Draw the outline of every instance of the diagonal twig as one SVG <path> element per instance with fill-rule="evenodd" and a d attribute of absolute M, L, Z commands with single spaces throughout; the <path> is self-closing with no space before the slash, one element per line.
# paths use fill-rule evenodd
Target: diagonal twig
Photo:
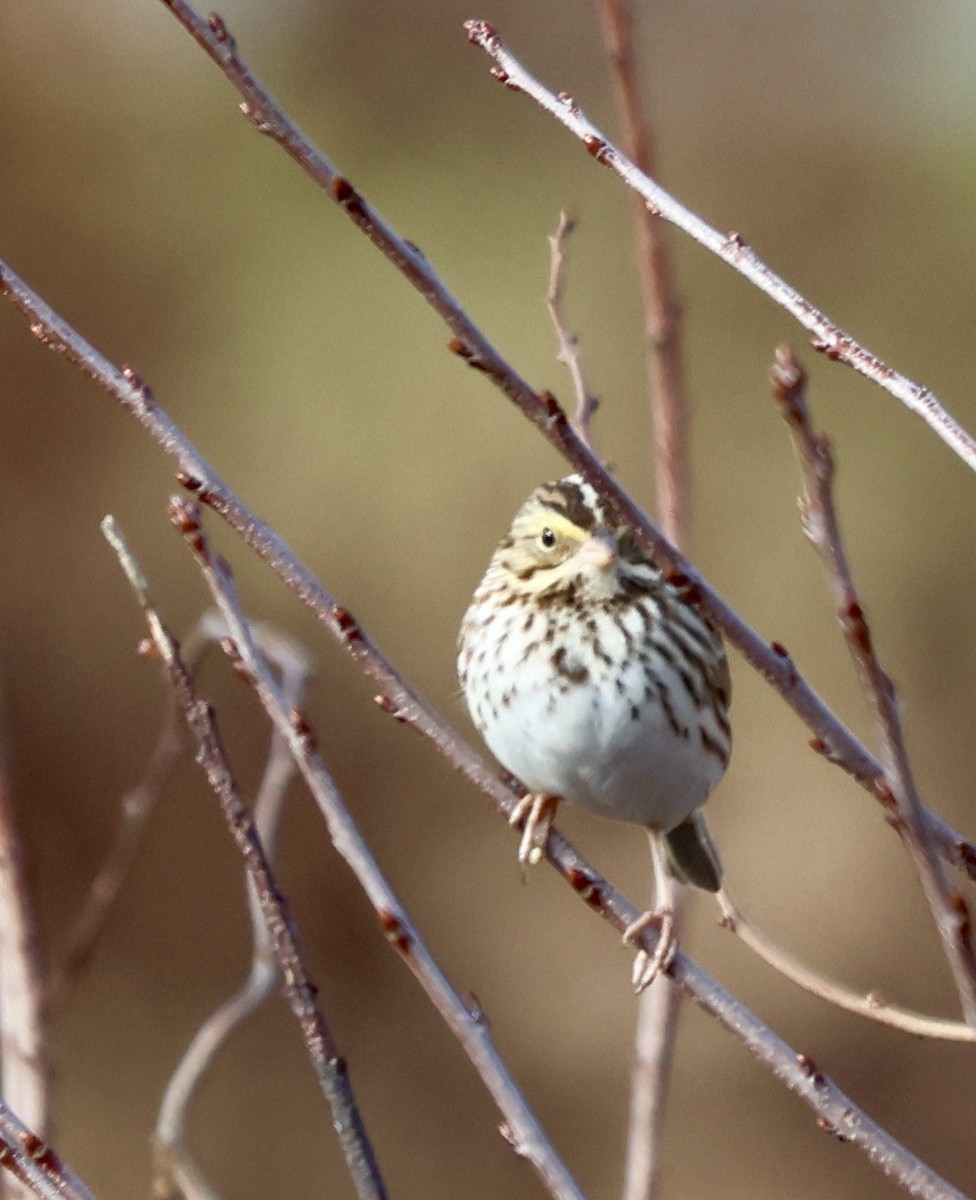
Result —
<path fill-rule="evenodd" d="M 283 977 L 289 1005 L 300 1027 L 307 1052 L 320 1087 L 329 1104 L 346 1165 L 360 1200 L 385 1200 L 386 1191 L 355 1100 L 344 1059 L 340 1056 L 317 999 L 291 919 L 251 817 L 241 798 L 224 751 L 212 708 L 199 698 L 180 657 L 179 648 L 151 602 L 145 578 L 112 517 L 107 517 L 102 524 L 103 532 L 115 552 L 143 610 L 151 636 L 192 736 L 198 744 L 198 759 L 221 804 L 225 820 L 244 861 Z"/>
<path fill-rule="evenodd" d="M 252 880 L 246 881 L 252 929 L 252 960 L 246 982 L 205 1020 L 194 1035 L 164 1092 L 153 1136 L 155 1152 L 154 1196 L 173 1195 L 183 1200 L 210 1200 L 215 1195 L 190 1155 L 185 1135 L 188 1108 L 198 1087 L 228 1036 L 272 995 L 280 976 L 269 931 Z M 286 744 L 278 733 L 273 731 L 267 763 L 254 803 L 254 827 L 270 864 L 274 862 L 277 835 L 287 790 L 297 770 Z M 295 707 L 301 703 L 311 666 L 302 646 L 264 623 L 253 624 L 256 642 L 280 672 L 282 690 L 288 704 Z M 207 612 L 192 635 L 220 642 L 228 636 L 227 625 L 217 613 Z"/>
<path fill-rule="evenodd" d="M 948 880 L 925 827 L 923 806 L 916 787 L 905 745 L 894 686 L 879 662 L 846 554 L 833 500 L 834 463 L 829 440 L 813 431 L 805 396 L 805 373 L 789 346 L 780 346 L 771 373 L 774 395 L 791 434 L 803 477 L 803 493 L 800 502 L 803 529 L 822 559 L 843 633 L 874 716 L 885 777 L 875 785 L 890 814 L 889 819 L 904 840 L 915 865 L 942 941 L 968 1025 L 976 1027 L 976 967 L 968 908 L 961 894 Z"/>
<path fill-rule="evenodd" d="M 831 359 L 846 364 L 883 388 L 919 417 L 972 469 L 976 470 L 976 439 L 945 410 L 931 390 L 899 373 L 852 338 L 773 271 L 755 253 L 738 232 L 720 233 L 678 202 L 623 154 L 583 113 L 566 92 L 556 96 L 530 74 L 508 50 L 492 25 L 483 19 L 464 22 L 469 40 L 485 51 L 496 63 L 491 73 L 513 91 L 522 91 L 575 135 L 593 158 L 616 173 L 657 215 L 669 221 L 745 277 L 798 321 L 812 336 L 812 345 Z"/>

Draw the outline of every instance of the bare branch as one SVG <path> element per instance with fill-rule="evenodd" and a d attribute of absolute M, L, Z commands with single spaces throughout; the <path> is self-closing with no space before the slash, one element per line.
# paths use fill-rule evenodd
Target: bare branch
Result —
<path fill-rule="evenodd" d="M 94 1200 L 93 1195 L 62 1162 L 54 1149 L 23 1123 L 4 1102 L 0 1100 L 0 1165 L 43 1200 Z"/>
<path fill-rule="evenodd" d="M 562 297 L 566 244 L 575 227 L 575 221 L 565 209 L 560 212 L 559 223 L 555 234 L 549 236 L 550 254 L 550 270 L 547 294 L 547 306 L 558 340 L 557 360 L 567 366 L 572 380 L 576 401 L 576 408 L 570 423 L 580 439 L 592 449 L 591 423 L 598 406 L 598 399 L 590 392 L 586 383 L 578 350 L 578 336 L 568 329 L 562 313 Z"/>
<path fill-rule="evenodd" d="M 666 537 L 683 550 L 691 520 L 689 433 L 691 413 L 683 362 L 681 308 L 677 298 L 672 265 L 660 217 L 635 193 L 633 206 L 638 275 L 644 311 L 650 407 L 654 431 L 653 454 L 657 516 Z M 598 0 L 604 39 L 612 65 L 618 109 L 622 116 L 626 152 L 645 175 L 655 174 L 655 149 L 649 121 L 645 119 L 640 96 L 632 0 Z"/>
<path fill-rule="evenodd" d="M 671 262 L 661 221 L 635 193 L 632 206 L 638 275 L 644 315 L 649 405 L 653 430 L 652 454 L 657 516 L 666 537 L 680 550 L 686 551 L 691 509 L 690 402 L 686 386 L 682 348 L 682 324 Z M 631 1101 L 623 1200 L 652 1200 L 660 1191 L 661 1144 L 680 1009 L 681 993 L 662 977 L 641 999 L 631 1083 Z M 639 87 L 634 12 L 632 0 L 598 0 L 604 42 L 609 55 L 627 152 L 643 173 L 655 174 L 655 149 L 649 120 L 645 119 Z"/>
<path fill-rule="evenodd" d="M 803 528 L 822 559 L 844 635 L 875 719 L 886 777 L 875 785 L 892 823 L 909 849 L 946 952 L 967 1024 L 976 1026 L 976 957 L 972 946 L 970 916 L 964 897 L 948 880 L 928 834 L 922 802 L 917 791 L 906 750 L 894 686 L 880 665 L 847 558 L 833 500 L 834 465 L 828 438 L 817 436 L 812 428 L 805 397 L 805 373 L 789 347 L 779 347 L 771 374 L 774 394 L 792 437 L 802 472 L 804 491 L 800 504 Z"/>
<path fill-rule="evenodd" d="M 669 1093 L 677 1031 L 683 993 L 667 975 L 659 975 L 639 998 L 634 1057 L 632 1065 L 626 1154 L 622 1200 L 646 1200 L 655 1194 L 660 1183 L 664 1121 Z"/>
<path fill-rule="evenodd" d="M 141 848 L 148 823 L 184 747 L 176 704 L 169 698 L 161 729 L 142 778 L 121 798 L 119 819 L 113 841 L 105 858 L 89 886 L 85 900 L 68 933 L 61 961 L 52 970 L 45 989 L 47 1005 L 54 1006 L 62 1000 L 68 986 L 86 967 L 107 924 L 120 893 Z M 192 652 L 187 649 L 187 656 L 192 660 Z"/>
<path fill-rule="evenodd" d="M 215 1195 L 190 1156 L 185 1135 L 188 1108 L 199 1085 L 228 1036 L 270 997 L 280 976 L 268 928 L 252 879 L 247 879 L 253 946 L 251 969 L 243 986 L 204 1021 L 189 1045 L 164 1092 L 154 1134 L 156 1171 L 154 1191 L 180 1197 L 184 1200 L 207 1200 Z M 254 804 L 254 823 L 257 837 L 270 863 L 274 861 L 277 834 L 288 787 L 297 769 L 284 739 L 273 730 L 269 756 Z M 281 690 L 290 709 L 300 706 L 311 666 L 301 646 L 270 627 L 256 622 L 252 627 L 256 642 L 281 673 Z M 228 637 L 228 628 L 219 614 L 207 613 L 198 625 L 199 633 L 216 642 Z"/>
<path fill-rule="evenodd" d="M 152 605 L 144 575 L 129 550 L 113 518 L 107 517 L 102 524 L 103 532 L 116 553 L 143 610 L 153 643 L 166 669 L 169 681 L 199 750 L 198 759 L 220 801 L 227 825 L 242 855 L 284 980 L 289 1004 L 301 1029 L 307 1052 L 320 1086 L 331 1108 L 334 1125 L 351 1178 L 361 1200 L 385 1200 L 386 1191 L 353 1094 L 344 1059 L 340 1055 L 319 1005 L 284 898 L 278 888 L 252 819 L 239 795 L 210 706 L 198 697 L 180 657 L 178 646 Z"/>
<path fill-rule="evenodd" d="M 814 972 L 772 942 L 742 914 L 726 892 L 719 897 L 723 913 L 723 927 L 736 934 L 750 949 L 782 975 L 806 991 L 845 1010 L 915 1036 L 958 1042 L 976 1042 L 976 1029 L 963 1022 L 927 1016 L 890 1004 L 876 992 L 861 995 Z"/>
<path fill-rule="evenodd" d="M 766 265 L 737 232 L 720 233 L 675 200 L 616 148 L 565 93 L 555 96 L 533 77 L 507 49 L 492 25 L 485 20 L 474 20 L 464 23 L 470 41 L 485 51 L 497 63 L 491 73 L 511 90 L 522 91 L 581 140 L 590 155 L 618 175 L 639 194 L 653 212 L 672 223 L 743 276 L 797 320 L 813 336 L 812 345 L 833 360 L 844 363 L 882 387 L 923 420 L 972 469 L 976 470 L 976 440 L 946 411 L 932 391 L 898 373 L 848 335 Z"/>

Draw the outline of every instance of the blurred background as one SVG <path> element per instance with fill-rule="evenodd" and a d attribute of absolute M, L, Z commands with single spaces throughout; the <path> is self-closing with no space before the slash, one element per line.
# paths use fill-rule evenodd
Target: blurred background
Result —
<path fill-rule="evenodd" d="M 444 350 L 449 336 L 422 301 L 287 158 L 239 117 L 232 89 L 157 0 L 43 1 L 0 9 L 0 255 L 111 360 L 131 362 L 216 468 L 285 538 L 435 704 L 468 733 L 453 672 L 456 626 L 497 540 L 528 491 L 564 469 L 552 450 L 485 380 Z M 960 0 L 672 1 L 642 6 L 642 59 L 665 185 L 719 229 L 739 229 L 771 265 L 888 362 L 932 387 L 964 425 L 974 428 L 976 9 Z M 581 220 L 571 245 L 566 305 L 602 406 L 596 436 L 622 479 L 645 504 L 652 498 L 642 340 L 628 195 L 562 128 L 488 77 L 489 61 L 464 41 L 463 18 L 490 17 L 528 67 L 618 132 L 595 6 L 586 0 L 493 3 L 224 0 L 221 11 L 248 61 L 299 123 L 403 235 L 417 242 L 496 345 L 532 383 L 571 396 L 544 307 L 549 234 L 563 205 Z M 965 834 L 976 836 L 972 794 L 976 479 L 934 435 L 881 390 L 810 352 L 798 327 L 714 258 L 673 236 L 695 406 L 693 555 L 707 576 L 764 636 L 784 641 L 811 682 L 871 745 L 872 734 L 816 559 L 796 518 L 797 469 L 766 380 L 775 345 L 791 339 L 810 368 L 814 420 L 835 439 L 840 513 L 876 641 L 899 688 L 918 776 L 925 798 Z M 120 795 L 141 775 L 165 702 L 158 669 L 134 655 L 144 625 L 97 524 L 111 510 L 125 528 L 174 630 L 189 631 L 208 597 L 165 512 L 173 464 L 92 382 L 41 347 L 10 304 L 0 306 L 0 439 L 3 740 L 47 962 L 53 966 L 117 826 Z M 374 708 L 369 684 L 274 577 L 211 518 L 250 609 L 305 642 L 317 669 L 307 708 L 345 799 L 388 875 L 458 988 L 477 993 L 512 1069 L 588 1196 L 620 1191 L 635 1003 L 619 938 L 545 868 L 521 881 L 513 832 L 425 743 Z M 198 1024 L 244 977 L 250 956 L 241 867 L 212 797 L 188 756 L 166 794 L 98 952 L 51 1019 L 56 1146 L 102 1200 L 146 1192 L 149 1136 L 165 1083 Z M 934 1014 L 957 1011 L 941 951 L 904 852 L 865 793 L 807 749 L 808 732 L 755 673 L 734 656 L 736 754 L 708 812 L 738 901 L 771 935 L 828 974 Z M 469 1064 L 384 939 L 307 796 L 296 787 L 283 827 L 279 869 L 393 1196 L 541 1196 L 541 1186 L 496 1133 L 497 1114 Z M 859 1153 L 816 1130 L 812 1115 L 703 1013 L 684 1013 L 666 1132 L 665 1196 L 804 1197 L 870 1200 L 896 1191 Z M 973 1049 L 919 1042 L 841 1014 L 793 989 L 717 928 L 713 905 L 696 899 L 685 944 L 703 964 L 897 1136 L 963 1190 L 975 1190 Z M 192 1147 L 223 1196 L 352 1196 L 292 1017 L 274 1002 L 234 1037 L 193 1106 Z M 262 770 L 268 728 L 252 694 L 215 661 L 201 675 L 249 797 Z M 638 831 L 563 810 L 560 827 L 638 903 L 649 894 L 647 843 Z"/>

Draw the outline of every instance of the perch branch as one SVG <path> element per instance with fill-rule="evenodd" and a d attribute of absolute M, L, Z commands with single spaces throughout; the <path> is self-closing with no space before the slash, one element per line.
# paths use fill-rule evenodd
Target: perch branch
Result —
<path fill-rule="evenodd" d="M 23 1123 L 4 1102 L 0 1099 L 0 1165 L 43 1200 L 96 1200 L 89 1191 L 62 1162 L 54 1149 Z"/>
<path fill-rule="evenodd" d="M 932 391 L 897 372 L 847 334 L 765 264 L 737 232 L 720 233 L 686 208 L 644 173 L 605 137 L 565 92 L 556 96 L 535 79 L 507 49 L 493 26 L 488 21 L 474 20 L 464 23 L 470 41 L 485 51 L 496 63 L 491 73 L 511 90 L 523 92 L 574 134 L 593 158 L 616 173 L 655 214 L 672 223 L 741 274 L 786 311 L 812 335 L 812 345 L 831 359 L 845 364 L 882 387 L 919 417 L 972 469 L 976 470 L 976 440 L 946 411 Z"/>
<path fill-rule="evenodd" d="M 379 688 L 377 702 L 384 711 L 421 732 L 462 775 L 492 799 L 503 814 L 511 813 L 522 794 L 506 783 L 404 679 L 347 610 L 339 606 L 278 535 L 256 517 L 221 480 L 168 416 L 156 406 L 149 390 L 130 369 L 118 372 L 14 275 L 0 263 L 0 288 L 32 316 L 32 329 L 100 382 L 179 461 L 184 483 L 215 509 L 300 597 L 340 641 L 363 671 Z M 799 1055 L 686 956 L 678 952 L 668 969 L 669 974 L 776 1076 L 816 1112 L 819 1126 L 857 1145 L 877 1167 L 922 1200 L 965 1200 L 964 1196 L 863 1113 L 838 1087 L 810 1067 L 809 1058 Z M 555 829 L 550 834 L 546 855 L 563 877 L 590 907 L 604 915 L 621 933 L 643 913 L 584 861 Z M 656 934 L 649 928 L 640 935 L 645 948 L 653 952 Z M 196 703 L 193 714 L 208 717 L 206 706 Z"/>
<path fill-rule="evenodd" d="M 143 610 L 152 639 L 190 731 L 198 746 L 198 760 L 220 801 L 227 825 L 240 851 L 265 922 L 292 1012 L 299 1024 L 313 1070 L 332 1111 L 333 1124 L 352 1180 L 360 1200 L 385 1200 L 386 1191 L 353 1094 L 346 1067 L 316 999 L 316 989 L 309 976 L 291 918 L 251 818 L 241 798 L 225 754 L 213 711 L 197 694 L 180 657 L 178 646 L 152 605 L 144 575 L 131 554 L 113 518 L 107 517 L 102 524 L 103 532 L 115 552 Z"/>

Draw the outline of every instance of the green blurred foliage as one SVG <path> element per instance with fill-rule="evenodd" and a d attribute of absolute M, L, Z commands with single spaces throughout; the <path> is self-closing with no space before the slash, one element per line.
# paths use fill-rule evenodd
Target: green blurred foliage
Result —
<path fill-rule="evenodd" d="M 114 362 L 131 362 L 220 472 L 274 526 L 440 709 L 463 725 L 453 666 L 455 627 L 493 547 L 522 497 L 561 463 L 497 392 L 443 349 L 449 335 L 408 286 L 280 151 L 239 118 L 230 86 L 154 0 L 40 1 L 0 11 L 0 255 Z M 719 228 L 738 229 L 779 272 L 893 365 L 932 386 L 965 425 L 976 427 L 973 369 L 976 12 L 961 0 L 675 1 L 644 7 L 642 57 L 666 185 Z M 544 308 L 548 233 L 567 204 L 581 220 L 570 250 L 568 305 L 601 406 L 599 445 L 640 499 L 651 500 L 648 419 L 628 194 L 529 102 L 497 86 L 459 28 L 464 17 L 489 16 L 533 71 L 617 129 L 595 11 L 591 4 L 501 0 L 487 13 L 447 0 L 421 4 L 228 0 L 221 11 L 252 65 L 309 134 L 398 229 L 421 246 L 471 314 L 528 380 L 569 397 Z M 685 313 L 688 369 L 695 397 L 695 561 L 763 634 L 785 642 L 808 677 L 860 734 L 872 735 L 820 573 L 796 516 L 797 469 L 766 384 L 774 346 L 792 339 L 810 368 L 814 419 L 835 440 L 842 521 L 877 642 L 898 684 L 923 794 L 972 836 L 974 478 L 934 436 L 885 394 L 805 348 L 800 329 L 716 260 L 672 236 Z M 120 794 L 140 775 L 164 701 L 157 670 L 134 655 L 141 619 L 97 527 L 107 510 L 120 519 L 174 629 L 188 630 L 207 599 L 164 513 L 173 466 L 91 382 L 36 343 L 12 307 L 0 307 L 3 736 L 46 953 L 53 962 L 114 831 Z M 250 609 L 305 641 L 319 672 L 307 707 L 340 786 L 382 863 L 459 988 L 476 991 L 519 1080 L 589 1195 L 613 1195 L 621 1178 L 632 1018 L 628 954 L 547 871 L 521 886 L 511 832 L 429 748 L 374 709 L 369 686 L 280 584 L 213 521 Z M 189 761 L 167 795 L 96 960 L 54 1016 L 56 1145 L 103 1200 L 146 1190 L 147 1138 L 163 1086 L 193 1030 L 247 971 L 248 937 L 240 867 L 209 794 Z M 946 969 L 911 870 L 876 806 L 849 780 L 806 750 L 807 733 L 749 668 L 735 661 L 737 757 L 709 810 L 736 896 L 775 937 L 832 975 L 933 1012 L 954 1011 Z M 497 1116 L 469 1066 L 389 947 L 298 788 L 283 831 L 280 871 L 394 1196 L 540 1195 L 539 1186 L 496 1133 Z M 883 1197 L 893 1189 L 863 1158 L 817 1133 L 811 1115 L 697 1010 L 684 1017 L 666 1140 L 666 1196 L 736 1196 Z M 970 1051 L 913 1042 L 842 1016 L 791 989 L 714 928 L 714 912 L 697 900 L 687 941 L 704 963 L 889 1128 L 965 1190 L 976 1188 Z M 278 1003 L 240 1032 L 209 1078 L 193 1114 L 193 1145 L 224 1196 L 351 1196 L 291 1018 Z M 244 786 L 253 792 L 268 738 L 254 699 L 216 662 L 204 672 Z M 639 900 L 649 887 L 645 842 L 638 832 L 567 812 L 562 824 L 587 854 Z"/>

